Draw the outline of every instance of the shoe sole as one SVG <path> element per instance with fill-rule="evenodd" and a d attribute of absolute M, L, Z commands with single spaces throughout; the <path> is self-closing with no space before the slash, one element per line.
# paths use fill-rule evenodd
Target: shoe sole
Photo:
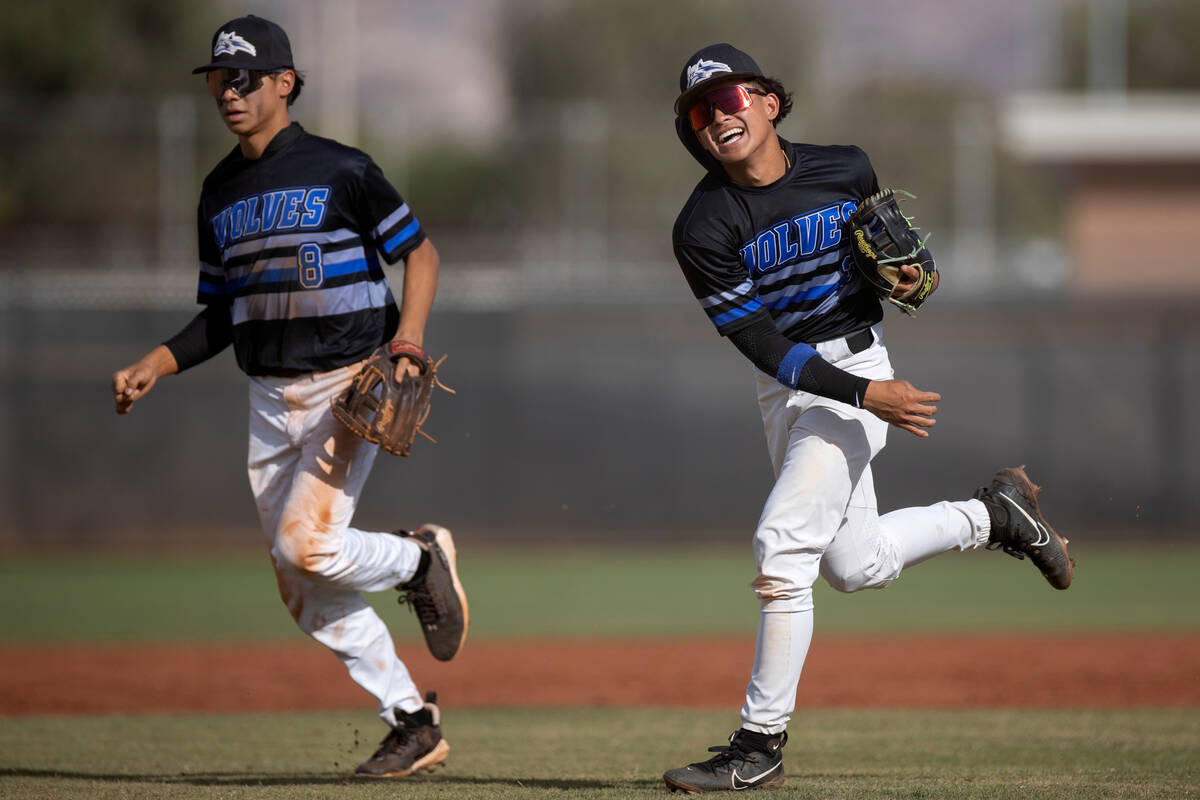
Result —
<path fill-rule="evenodd" d="M 1075 561 L 1069 556 L 1067 546 L 1069 540 L 1059 534 L 1049 524 L 1041 513 L 1037 498 L 1042 488 L 1031 481 L 1022 466 L 1002 469 L 995 475 L 995 482 L 1007 485 L 1016 490 L 1031 506 L 1036 516 L 1036 521 L 1046 530 L 1062 551 L 1066 562 L 1066 574 L 1065 581 L 1055 579 L 1049 574 L 1043 571 L 1044 578 L 1056 589 L 1064 590 L 1070 587 L 1073 580 Z"/>
<path fill-rule="evenodd" d="M 435 534 L 435 542 L 445 555 L 451 577 L 453 587 L 462 609 L 463 617 L 463 632 L 454 653 L 445 658 L 435 657 L 443 661 L 449 661 L 460 652 L 465 642 L 469 628 L 469 608 L 465 591 L 461 583 L 457 572 L 456 551 L 451 532 L 447 528 L 431 523 L 426 523 L 418 530 L 427 530 Z"/>
<path fill-rule="evenodd" d="M 356 777 L 377 778 L 391 778 L 406 777 L 420 770 L 432 773 L 447 760 L 450 749 L 448 742 L 443 738 L 429 753 L 416 761 L 408 769 L 387 773 L 374 774 L 364 773 L 356 773 Z"/>
<path fill-rule="evenodd" d="M 689 785 L 673 780 L 664 775 L 664 782 L 668 790 L 672 792 L 682 792 L 686 794 L 696 794 L 721 791 L 733 791 L 732 787 L 706 788 Z M 736 791 L 780 788 L 785 784 L 786 776 L 781 775 L 777 777 L 759 784 L 744 787 Z"/>

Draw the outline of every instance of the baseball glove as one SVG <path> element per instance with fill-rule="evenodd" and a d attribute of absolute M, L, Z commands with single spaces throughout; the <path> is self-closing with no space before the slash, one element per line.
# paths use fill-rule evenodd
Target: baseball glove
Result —
<path fill-rule="evenodd" d="M 864 199 L 846 221 L 846 232 L 850 236 L 853 259 L 859 271 L 881 297 L 896 305 L 908 315 L 913 316 L 934 290 L 936 274 L 934 260 L 925 246 L 925 241 L 911 224 L 912 219 L 901 212 L 895 190 L 887 189 Z M 920 275 L 914 286 L 902 295 L 896 296 L 896 288 L 902 277 L 899 269 L 900 265 L 912 265 L 918 268 Z M 907 197 L 914 196 L 900 190 Z"/>
<path fill-rule="evenodd" d="M 421 346 L 405 341 L 391 341 L 376 349 L 345 391 L 333 401 L 332 411 L 335 417 L 357 435 L 379 445 L 381 449 L 396 455 L 407 456 L 417 433 L 436 441 L 421 429 L 429 413 L 434 386 L 455 393 L 438 380 L 437 371 L 444 357 L 435 363 Z M 398 383 L 395 379 L 396 364 L 401 357 L 407 357 L 419 366 L 420 372 L 417 376 L 405 375 Z"/>

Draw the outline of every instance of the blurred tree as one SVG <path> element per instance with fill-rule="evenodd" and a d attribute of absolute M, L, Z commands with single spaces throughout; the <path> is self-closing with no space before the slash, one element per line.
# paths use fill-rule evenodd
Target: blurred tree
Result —
<path fill-rule="evenodd" d="M 845 87 L 842 93 L 828 95 L 811 106 L 803 119 L 784 123 L 783 134 L 800 141 L 859 145 L 868 153 L 881 186 L 902 188 L 919 196 L 909 210 L 919 215 L 918 223 L 924 230 L 934 232 L 942 241 L 954 219 L 954 131 L 955 115 L 961 104 L 972 96 L 967 87 L 951 83 L 914 82 L 908 75 L 883 75 L 874 80 Z"/>
<path fill-rule="evenodd" d="M 1126 87 L 1131 90 L 1200 90 L 1200 50 L 1194 47 L 1194 38 L 1200 27 L 1200 4 L 1192 0 L 1138 0 L 1125 4 L 1126 53 Z M 1078 90 L 1088 87 L 1088 15 L 1093 4 L 1085 2 L 1068 2 L 1063 5 L 1063 89 Z"/>
<path fill-rule="evenodd" d="M 112 3 L 83 3 L 70 0 L 45 0 L 35 3 L 9 4 L 0 27 L 0 226 L 52 227 L 60 237 L 130 228 L 152 229 L 156 221 L 156 183 L 159 100 L 165 93 L 185 92 L 200 85 L 189 70 L 204 59 L 212 23 L 210 9 L 180 0 L 124 0 Z"/>
<path fill-rule="evenodd" d="M 124 0 L 108 3 L 82 3 L 77 0 L 42 0 L 38 2 L 9 4 L 4 13 L 4 25 L 0 27 L 0 91 L 60 94 L 88 90 L 119 91 L 123 90 L 179 89 L 179 75 L 188 73 L 204 56 L 212 12 L 203 5 L 179 0 Z M 202 40 L 197 41 L 197 31 L 206 31 Z"/>
<path fill-rule="evenodd" d="M 678 75 L 687 56 L 704 45 L 725 41 L 749 51 L 768 73 L 781 77 L 794 90 L 802 87 L 799 78 L 810 66 L 811 50 L 797 45 L 809 19 L 805 4 L 770 0 L 663 0 L 651 3 L 629 0 L 598 3 L 587 0 L 539 0 L 513 3 L 505 18 L 506 66 L 520 142 L 508 156 L 520 166 L 519 200 L 531 221 L 548 226 L 586 226 L 646 234 L 662 240 L 689 187 L 699 178 L 695 164 L 679 145 L 674 132 L 673 102 L 678 93 Z"/>
<path fill-rule="evenodd" d="M 624 102 L 639 97 L 661 100 L 668 111 L 678 91 L 677 79 L 685 57 L 706 44 L 727 41 L 751 53 L 766 71 L 785 76 L 799 74 L 806 66 L 807 49 L 797 46 L 798 34 L 805 30 L 805 5 L 798 3 L 781 3 L 776 0 L 665 0 L 653 3 L 625 0 L 597 3 L 586 0 L 537 0 L 513 3 L 503 40 L 508 43 L 508 73 L 513 96 L 525 102 L 553 99 L 595 98 L 623 106 Z"/>

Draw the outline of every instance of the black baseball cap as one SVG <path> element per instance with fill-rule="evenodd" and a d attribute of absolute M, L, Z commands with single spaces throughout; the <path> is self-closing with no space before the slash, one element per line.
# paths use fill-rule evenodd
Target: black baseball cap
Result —
<path fill-rule="evenodd" d="M 730 79 L 741 80 L 765 77 L 758 65 L 749 55 L 727 43 L 718 43 L 704 47 L 688 58 L 680 75 L 679 84 L 681 93 L 675 102 L 674 109 L 677 115 L 684 115 L 697 99 L 709 90 L 715 83 Z"/>
<path fill-rule="evenodd" d="M 225 68 L 269 71 L 281 69 L 295 69 L 289 40 L 283 29 L 275 23 L 253 15 L 233 19 L 219 27 L 212 37 L 212 61 L 193 70 L 194 74 Z"/>

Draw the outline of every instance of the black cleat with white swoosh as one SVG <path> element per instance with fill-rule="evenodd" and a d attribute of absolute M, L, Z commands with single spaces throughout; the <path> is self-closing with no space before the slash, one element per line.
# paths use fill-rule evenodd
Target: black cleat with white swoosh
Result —
<path fill-rule="evenodd" d="M 974 497 L 984 503 L 991 519 L 991 531 L 988 549 L 1001 549 L 1019 559 L 1029 558 L 1054 588 L 1062 590 L 1069 587 L 1073 579 L 1074 561 L 1067 553 L 1068 540 L 1052 529 L 1040 512 L 1037 500 L 1041 488 L 1030 481 L 1023 467 L 1004 468 L 997 472 L 990 486 L 977 490 Z"/>
<path fill-rule="evenodd" d="M 692 794 L 704 792 L 773 788 L 782 787 L 785 779 L 781 751 L 787 740 L 787 733 L 766 734 L 740 729 L 731 735 L 728 746 L 709 747 L 709 751 L 719 753 L 711 759 L 667 771 L 663 777 L 668 789 Z"/>

